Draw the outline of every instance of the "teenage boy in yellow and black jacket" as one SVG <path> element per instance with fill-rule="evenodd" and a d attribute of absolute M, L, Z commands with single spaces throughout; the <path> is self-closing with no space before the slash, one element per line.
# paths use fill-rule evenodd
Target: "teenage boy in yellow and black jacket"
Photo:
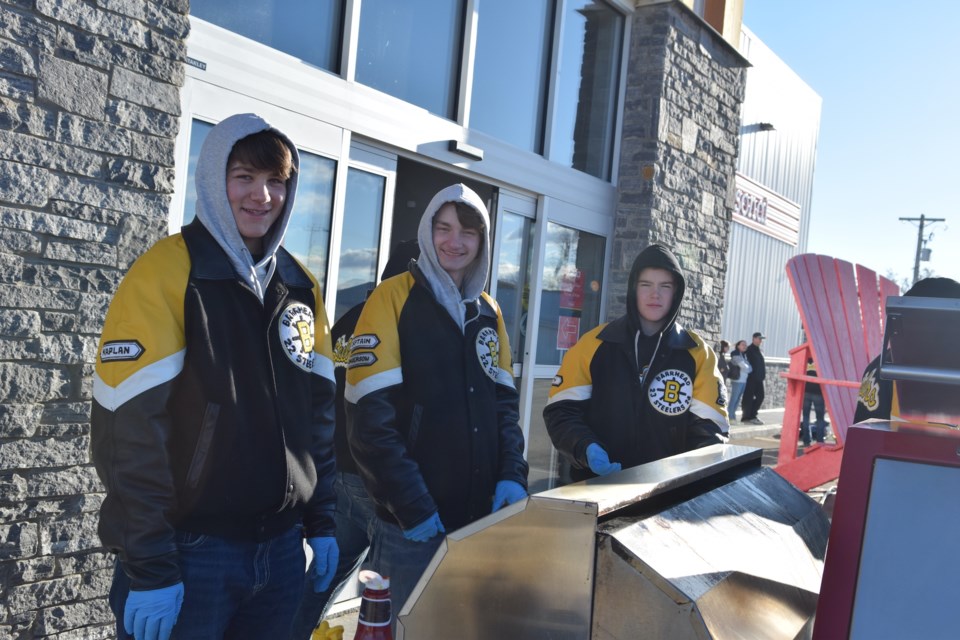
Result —
<path fill-rule="evenodd" d="M 460 183 L 441 190 L 428 204 L 417 231 L 421 258 L 405 273 L 383 281 L 370 296 L 355 328 L 346 387 L 349 444 L 366 487 L 375 504 L 378 517 L 373 525 L 372 568 L 389 577 L 396 612 L 400 610 L 442 539 L 442 532 L 455 530 L 526 496 L 527 471 L 522 432 L 518 423 L 518 396 L 514 386 L 509 344 L 499 306 L 484 290 L 490 266 L 489 214 L 479 195 Z"/>
<path fill-rule="evenodd" d="M 107 490 L 98 522 L 101 541 L 119 559 L 109 600 L 118 622 L 119 638 L 167 639 L 176 623 L 176 638 L 264 638 L 289 628 L 303 590 L 304 536 L 317 556 L 314 588 L 325 589 L 336 567 L 333 478 L 334 379 L 329 330 L 319 285 L 310 273 L 280 246 L 293 209 L 299 155 L 289 139 L 255 114 L 242 114 L 227 118 L 209 132 L 197 161 L 197 218 L 179 233 L 161 240 L 136 261 L 122 281 L 106 317 L 94 376 L 91 445 L 92 460 Z"/>
<path fill-rule="evenodd" d="M 724 442 L 728 429 L 725 385 L 718 370 L 716 354 L 695 332 L 682 328 L 677 320 L 686 285 L 678 260 L 667 248 L 654 243 L 640 253 L 632 266 L 627 289 L 627 314 L 587 332 L 565 356 L 553 384 L 543 415 L 554 446 L 572 462 L 571 476 L 576 480 L 602 475 L 714 443 Z"/>

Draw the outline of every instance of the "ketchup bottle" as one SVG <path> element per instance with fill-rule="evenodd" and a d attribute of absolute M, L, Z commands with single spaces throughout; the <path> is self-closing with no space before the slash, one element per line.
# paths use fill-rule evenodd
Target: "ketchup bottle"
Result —
<path fill-rule="evenodd" d="M 389 578 L 381 577 L 378 573 L 363 569 L 359 574 L 359 579 L 365 586 L 362 597 L 357 628 L 354 640 L 393 640 L 391 628 L 391 599 L 389 587 Z"/>

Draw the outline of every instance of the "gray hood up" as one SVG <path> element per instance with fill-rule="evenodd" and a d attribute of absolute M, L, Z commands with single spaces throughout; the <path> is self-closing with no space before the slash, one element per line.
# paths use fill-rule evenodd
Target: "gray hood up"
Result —
<path fill-rule="evenodd" d="M 195 174 L 196 194 L 196 217 L 213 236 L 228 257 L 239 277 L 250 285 L 262 302 L 264 289 L 272 276 L 276 265 L 275 254 L 282 242 L 289 223 L 294 204 L 299 171 L 299 156 L 296 148 L 290 139 L 258 115 L 249 113 L 230 116 L 219 123 L 209 132 L 200 150 Z M 241 139 L 264 130 L 269 130 L 277 134 L 291 150 L 294 171 L 287 183 L 287 193 L 283 210 L 264 239 L 264 254 L 256 265 L 239 232 L 227 195 L 226 186 L 227 162 L 233 146 Z"/>
<path fill-rule="evenodd" d="M 485 287 L 490 267 L 490 220 L 487 208 L 478 194 L 462 183 L 445 187 L 435 195 L 427 206 L 419 224 L 418 239 L 421 254 L 417 264 L 420 270 L 429 282 L 436 299 L 448 312 L 462 330 L 465 326 L 466 308 L 467 304 L 475 304 Z M 479 213 L 483 221 L 482 241 L 475 261 L 464 277 L 462 287 L 458 288 L 452 278 L 441 266 L 433 240 L 433 218 L 442 206 L 449 202 L 461 202 L 471 207 Z"/>

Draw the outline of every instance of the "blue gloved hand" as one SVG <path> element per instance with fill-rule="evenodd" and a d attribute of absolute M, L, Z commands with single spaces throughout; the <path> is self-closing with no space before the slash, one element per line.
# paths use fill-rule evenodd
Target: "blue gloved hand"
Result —
<path fill-rule="evenodd" d="M 306 540 L 314 554 L 313 571 L 312 569 L 313 589 L 315 593 L 322 593 L 329 587 L 336 571 L 339 559 L 339 549 L 335 537 L 329 536 L 322 537 L 311 537 Z"/>
<path fill-rule="evenodd" d="M 607 453 L 598 443 L 591 443 L 586 450 L 586 455 L 588 464 L 592 472 L 600 476 L 604 476 L 621 470 L 621 463 L 611 463 Z"/>
<path fill-rule="evenodd" d="M 438 513 L 434 512 L 432 516 L 410 529 L 406 529 L 402 530 L 404 537 L 409 540 L 419 542 L 425 542 L 439 534 L 446 532 L 440 520 Z"/>
<path fill-rule="evenodd" d="M 527 496 L 527 493 L 523 486 L 516 482 L 511 480 L 501 480 L 496 483 L 493 500 L 492 513 L 504 506 L 518 502 Z"/>
<path fill-rule="evenodd" d="M 133 635 L 138 640 L 166 640 L 170 637 L 180 611 L 184 594 L 183 582 L 179 582 L 170 586 L 152 590 L 138 591 L 130 590 L 124 608 L 124 627 L 126 632 Z"/>

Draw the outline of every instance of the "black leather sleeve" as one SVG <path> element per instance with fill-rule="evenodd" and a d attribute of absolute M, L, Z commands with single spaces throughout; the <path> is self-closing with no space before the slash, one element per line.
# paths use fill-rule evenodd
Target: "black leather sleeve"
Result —
<path fill-rule="evenodd" d="M 125 573 L 131 578 L 133 590 L 146 590 L 169 586 L 181 580 L 174 529 L 170 522 L 170 515 L 175 506 L 175 495 L 167 449 L 170 427 L 166 406 L 171 383 L 164 383 L 141 393 L 111 412 L 94 400 L 91 423 L 91 458 L 107 492 L 101 509 L 98 533 L 105 547 L 118 555 Z"/>
<path fill-rule="evenodd" d="M 303 520 L 307 537 L 326 536 L 335 536 L 334 512 L 336 505 L 336 497 L 333 486 L 336 472 L 334 445 L 335 414 L 334 405 L 336 390 L 334 381 L 314 374 L 312 383 L 313 403 L 311 456 L 313 456 L 317 474 L 317 484 L 312 497 L 308 504 Z"/>
<path fill-rule="evenodd" d="M 575 468 L 584 469 L 589 468 L 586 458 L 586 450 L 590 443 L 599 442 L 593 432 L 586 423 L 586 412 L 590 400 L 561 400 L 547 405 L 542 412 L 548 433 L 555 448 L 569 459 Z"/>

